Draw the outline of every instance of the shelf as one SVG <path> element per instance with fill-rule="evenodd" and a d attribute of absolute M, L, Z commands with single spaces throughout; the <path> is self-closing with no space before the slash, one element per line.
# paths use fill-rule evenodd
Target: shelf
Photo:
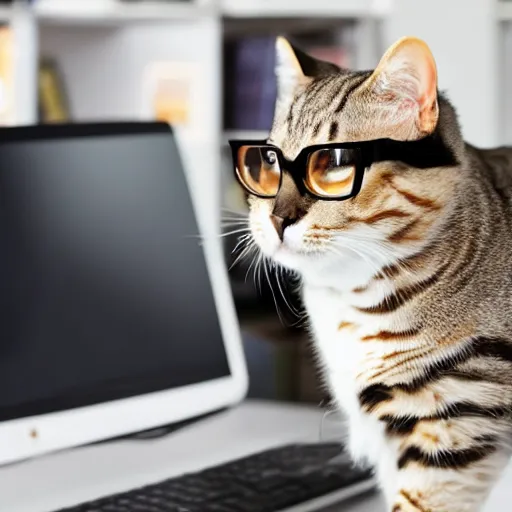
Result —
<path fill-rule="evenodd" d="M 497 12 L 498 20 L 501 21 L 512 21 L 512 1 L 501 0 L 499 1 L 498 2 Z"/>
<path fill-rule="evenodd" d="M 229 140 L 264 140 L 268 138 L 269 132 L 262 130 L 226 130 L 223 134 L 222 141 L 223 145 L 227 146 Z"/>
<path fill-rule="evenodd" d="M 211 8 L 205 5 L 201 5 L 196 2 L 192 3 L 178 2 L 174 3 L 158 1 L 146 1 L 142 3 L 124 3 L 118 0 L 92 0 L 76 2 L 69 0 L 39 0 L 34 6 L 37 17 L 44 23 L 79 25 L 105 25 L 134 22 L 162 22 L 176 20 L 200 18 L 211 13 Z"/>
<path fill-rule="evenodd" d="M 195 2 L 151 0 L 140 2 L 125 2 L 119 0 L 36 0 L 33 8 L 37 18 L 43 23 L 61 25 L 113 25 L 132 22 L 159 22 L 195 19 L 207 16 L 223 15 L 228 18 L 267 19 L 271 18 L 322 19 L 350 19 L 381 16 L 385 13 L 390 0 L 317 0 L 313 3 L 309 0 L 220 0 L 216 7 L 212 0 L 196 0 Z M 0 22 L 8 22 L 11 18 L 13 9 L 9 7 L 0 7 Z M 506 5 L 501 7 L 511 8 L 512 6 Z"/>
<path fill-rule="evenodd" d="M 346 18 L 374 17 L 382 15 L 388 7 L 389 2 L 385 0 L 317 0 L 313 1 L 309 0 L 221 0 L 221 7 L 223 15 L 230 17 L 249 18 L 296 17 L 323 18 L 327 17 Z"/>

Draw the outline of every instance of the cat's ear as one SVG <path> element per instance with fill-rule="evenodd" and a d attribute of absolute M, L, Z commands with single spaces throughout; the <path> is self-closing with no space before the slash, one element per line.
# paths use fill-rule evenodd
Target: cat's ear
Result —
<path fill-rule="evenodd" d="M 281 36 L 276 39 L 276 65 L 275 70 L 277 82 L 278 96 L 281 100 L 292 96 L 297 86 L 302 83 L 306 83 L 306 75 L 304 72 L 298 56 L 299 52 L 288 40 Z"/>
<path fill-rule="evenodd" d="M 334 73 L 340 70 L 336 65 L 315 58 L 309 55 L 292 45 L 286 38 L 279 36 L 276 40 L 276 74 L 278 90 L 278 97 L 283 98 L 291 96 L 298 85 L 306 83 L 311 78 Z"/>
<path fill-rule="evenodd" d="M 371 93 L 372 101 L 377 102 L 380 122 L 389 123 L 389 130 L 400 139 L 416 139 L 432 133 L 437 125 L 439 114 L 437 90 L 437 72 L 435 60 L 427 44 L 422 40 L 411 37 L 404 37 L 391 46 L 384 55 L 376 69 L 368 81 L 367 85 Z"/>

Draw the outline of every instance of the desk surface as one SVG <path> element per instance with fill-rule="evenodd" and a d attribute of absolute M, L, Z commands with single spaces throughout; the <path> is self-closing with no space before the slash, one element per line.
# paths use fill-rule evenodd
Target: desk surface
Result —
<path fill-rule="evenodd" d="M 48 512 L 85 501 L 159 481 L 187 471 L 193 471 L 275 446 L 297 441 L 319 440 L 322 415 L 317 408 L 262 402 L 246 402 L 240 406 L 185 428 L 163 438 L 151 440 L 124 440 L 75 449 L 0 468 L 0 510 L 12 512 Z M 344 502 L 341 506 L 330 508 L 328 512 L 386 512 L 380 495 L 374 493 L 359 500 Z M 494 493 L 485 512 L 496 512 L 503 510 L 503 503 L 512 503 L 512 466 Z"/>

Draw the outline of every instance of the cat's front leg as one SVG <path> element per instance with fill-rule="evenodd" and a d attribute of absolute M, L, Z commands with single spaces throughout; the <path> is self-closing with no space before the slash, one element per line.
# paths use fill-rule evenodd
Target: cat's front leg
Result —
<path fill-rule="evenodd" d="M 508 454 L 496 452 L 473 464 L 469 463 L 464 469 L 457 469 L 453 467 L 456 462 L 455 458 L 447 454 L 434 454 L 428 455 L 415 451 L 408 450 L 401 455 L 394 491 L 395 496 L 388 503 L 390 512 L 481 512 L 489 493 L 508 460 Z M 486 446 L 482 446 L 482 450 L 486 451 Z M 424 463 L 428 460 L 428 468 Z M 468 452 L 468 462 L 470 456 Z"/>

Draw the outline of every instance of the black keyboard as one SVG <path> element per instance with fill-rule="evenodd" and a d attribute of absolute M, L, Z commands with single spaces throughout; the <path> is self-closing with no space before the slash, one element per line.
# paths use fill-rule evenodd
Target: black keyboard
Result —
<path fill-rule="evenodd" d="M 371 481 L 372 476 L 370 470 L 354 467 L 347 455 L 339 444 L 328 443 L 288 445 L 262 452 L 194 473 L 188 474 L 151 485 L 96 500 L 56 512 L 275 512 L 322 497 L 328 494 Z"/>

